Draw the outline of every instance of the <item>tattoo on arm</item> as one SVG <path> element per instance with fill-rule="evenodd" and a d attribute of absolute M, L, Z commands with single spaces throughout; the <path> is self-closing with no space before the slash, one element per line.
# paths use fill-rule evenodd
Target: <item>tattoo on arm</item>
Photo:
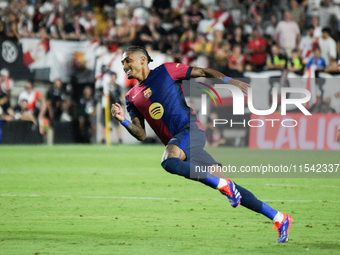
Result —
<path fill-rule="evenodd" d="M 210 78 L 214 78 L 223 79 L 226 75 L 218 71 L 208 68 L 203 68 L 193 67 L 190 77 L 192 78 L 203 77 Z"/>
<path fill-rule="evenodd" d="M 137 139 L 141 141 L 142 141 L 145 139 L 146 135 L 144 127 L 144 122 L 141 123 L 141 120 L 137 117 L 135 118 L 133 118 L 129 125 L 126 129 L 127 129 L 129 133 Z"/>

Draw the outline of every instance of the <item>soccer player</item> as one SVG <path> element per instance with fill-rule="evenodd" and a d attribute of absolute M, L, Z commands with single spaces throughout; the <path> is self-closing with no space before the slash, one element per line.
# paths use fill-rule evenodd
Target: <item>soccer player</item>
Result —
<path fill-rule="evenodd" d="M 166 147 L 162 159 L 162 167 L 171 174 L 176 174 L 200 182 L 218 190 L 227 197 L 232 207 L 236 208 L 240 204 L 249 209 L 262 214 L 273 221 L 279 235 L 276 242 L 288 242 L 288 231 L 293 220 L 289 215 L 275 210 L 263 202 L 259 200 L 250 192 L 229 179 L 218 178 L 207 171 L 196 171 L 195 166 L 215 166 L 219 164 L 204 149 L 206 138 L 205 134 L 197 117 L 187 105 L 183 93 L 182 80 L 199 77 L 217 78 L 226 83 L 236 86 L 246 93 L 249 85 L 243 82 L 231 78 L 213 69 L 193 67 L 178 63 L 165 63 L 153 70 L 149 69 L 148 65 L 152 60 L 148 53 L 143 47 L 132 46 L 124 51 L 121 61 L 125 72 L 129 79 L 135 78 L 138 82 L 126 95 L 126 106 L 131 118 L 131 122 L 125 118 L 124 112 L 120 104 L 116 103 L 112 105 L 111 111 L 113 116 L 125 127 L 132 136 L 141 141 L 145 139 L 146 135 L 144 125 L 145 119 Z"/>

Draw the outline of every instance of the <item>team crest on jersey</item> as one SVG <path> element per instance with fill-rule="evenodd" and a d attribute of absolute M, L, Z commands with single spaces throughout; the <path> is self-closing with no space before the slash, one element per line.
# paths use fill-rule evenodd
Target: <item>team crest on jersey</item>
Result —
<path fill-rule="evenodd" d="M 149 108 L 149 113 L 152 118 L 157 120 L 162 118 L 163 114 L 164 114 L 164 110 L 163 106 L 159 103 L 154 102 L 156 103 L 151 104 Z"/>
<path fill-rule="evenodd" d="M 152 92 L 150 88 L 147 88 L 147 89 L 143 91 L 144 97 L 146 98 L 150 98 L 150 97 L 152 94 Z"/>

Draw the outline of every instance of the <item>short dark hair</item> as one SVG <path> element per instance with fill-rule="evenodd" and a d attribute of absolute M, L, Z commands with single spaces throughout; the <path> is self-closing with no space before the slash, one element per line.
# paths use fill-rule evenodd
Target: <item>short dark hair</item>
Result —
<path fill-rule="evenodd" d="M 153 60 L 148 53 L 145 48 L 144 48 L 140 46 L 131 46 L 127 48 L 124 52 L 129 52 L 127 51 L 136 52 L 140 52 L 146 56 L 148 61 L 148 63 L 152 62 Z"/>
<path fill-rule="evenodd" d="M 322 29 L 322 33 L 326 32 L 327 33 L 329 34 L 327 35 L 331 35 L 331 29 L 327 27 L 326 27 Z"/>

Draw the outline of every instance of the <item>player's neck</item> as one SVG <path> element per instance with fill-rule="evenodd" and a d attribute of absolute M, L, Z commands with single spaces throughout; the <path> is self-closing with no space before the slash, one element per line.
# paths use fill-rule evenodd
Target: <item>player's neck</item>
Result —
<path fill-rule="evenodd" d="M 151 71 L 148 67 L 144 68 L 143 68 L 140 73 L 139 77 L 136 77 L 137 81 L 140 83 L 142 83 L 149 75 Z"/>

